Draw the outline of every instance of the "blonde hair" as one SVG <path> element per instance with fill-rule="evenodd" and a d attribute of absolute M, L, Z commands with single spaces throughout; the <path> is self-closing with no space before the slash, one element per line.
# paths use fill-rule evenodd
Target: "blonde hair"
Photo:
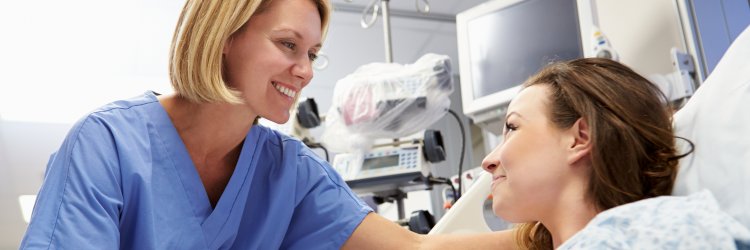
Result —
<path fill-rule="evenodd" d="M 176 93 L 190 101 L 198 103 L 209 103 L 224 102 L 238 104 L 243 103 L 239 92 L 229 88 L 223 77 L 222 52 L 226 41 L 235 33 L 241 30 L 253 15 L 261 12 L 270 5 L 271 0 L 223 0 L 219 1 L 207 0 L 187 0 L 180 15 L 173 37 L 170 52 L 169 70 L 171 83 Z M 311 0 L 317 7 L 321 20 L 321 28 L 324 38 L 326 33 L 331 9 L 328 0 Z"/>

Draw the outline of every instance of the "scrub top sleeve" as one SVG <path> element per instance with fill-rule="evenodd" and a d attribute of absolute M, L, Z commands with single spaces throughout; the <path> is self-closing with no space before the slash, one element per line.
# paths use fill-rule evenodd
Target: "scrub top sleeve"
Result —
<path fill-rule="evenodd" d="M 119 249 L 119 217 L 122 204 L 122 195 L 120 187 L 119 157 L 112 132 L 107 124 L 95 117 L 90 116 L 76 124 L 66 138 L 58 152 L 52 155 L 47 167 L 44 181 L 38 195 L 31 221 L 21 244 L 21 249 Z"/>
<path fill-rule="evenodd" d="M 307 191 L 296 207 L 287 234 L 281 247 L 283 249 L 339 249 L 365 217 L 372 210 L 353 193 L 337 173 L 325 162 L 315 157 L 308 155 L 302 155 L 300 161 L 300 179 L 308 179 L 300 182 L 305 184 Z"/>

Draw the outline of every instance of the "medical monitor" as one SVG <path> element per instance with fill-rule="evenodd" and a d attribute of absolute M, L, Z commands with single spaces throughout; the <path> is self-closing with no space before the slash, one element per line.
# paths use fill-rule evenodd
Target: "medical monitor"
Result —
<path fill-rule="evenodd" d="M 474 123 L 496 134 L 501 133 L 506 108 L 510 101 L 520 89 L 520 85 L 530 76 L 536 73 L 543 67 L 552 62 L 574 59 L 583 57 L 579 21 L 576 0 L 492 0 L 458 14 L 456 19 L 457 27 L 460 80 L 464 113 L 473 119 Z"/>

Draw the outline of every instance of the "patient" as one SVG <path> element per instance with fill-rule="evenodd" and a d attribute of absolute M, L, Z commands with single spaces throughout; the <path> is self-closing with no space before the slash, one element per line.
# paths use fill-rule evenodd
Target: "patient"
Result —
<path fill-rule="evenodd" d="M 556 248 L 582 229 L 600 212 L 621 205 L 653 197 L 671 194 L 678 168 L 678 161 L 683 155 L 677 154 L 671 120 L 671 111 L 664 103 L 664 96 L 656 86 L 624 65 L 607 59 L 587 58 L 550 65 L 524 83 L 521 91 L 509 106 L 503 133 L 504 141 L 483 160 L 482 167 L 492 174 L 493 209 L 495 214 L 512 223 L 523 223 L 515 229 L 516 244 L 521 248 L 538 249 Z"/>

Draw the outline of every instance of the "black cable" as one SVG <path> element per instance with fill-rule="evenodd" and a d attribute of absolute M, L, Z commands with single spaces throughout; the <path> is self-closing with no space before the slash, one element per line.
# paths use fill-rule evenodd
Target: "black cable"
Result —
<path fill-rule="evenodd" d="M 326 157 L 326 161 L 330 163 L 329 154 L 329 153 L 326 147 L 325 148 L 322 144 L 318 144 L 319 146 L 319 148 L 323 149 L 323 150 L 325 153 Z"/>
<path fill-rule="evenodd" d="M 461 134 L 461 149 L 459 165 L 458 174 L 458 196 L 455 196 L 455 201 L 457 201 L 460 197 L 462 193 L 462 174 L 464 158 L 466 146 L 465 143 L 465 132 L 466 134 L 465 129 L 463 123 L 459 117 L 453 110 L 449 109 L 448 108 L 448 112 L 456 119 L 460 128 Z M 452 183 L 451 186 L 452 188 Z"/>
<path fill-rule="evenodd" d="M 325 152 L 326 160 L 326 161 L 330 163 L 330 160 L 329 153 L 326 147 L 319 143 L 310 142 L 310 141 L 306 139 L 302 141 L 304 142 L 303 143 L 310 148 L 321 148 Z"/>
<path fill-rule="evenodd" d="M 454 205 L 457 200 L 457 193 L 456 189 L 450 180 L 451 179 L 439 177 L 441 178 L 436 178 L 436 182 L 448 185 L 451 189 L 453 194 L 454 200 L 450 203 Z"/>
<path fill-rule="evenodd" d="M 453 184 L 450 180 L 451 179 L 445 179 L 448 181 L 444 184 L 448 185 L 451 189 L 454 197 L 454 199 L 451 203 L 451 204 L 455 204 L 455 203 L 458 199 L 458 194 L 456 189 Z"/>
<path fill-rule="evenodd" d="M 457 194 L 457 192 L 452 182 L 449 178 L 441 177 L 435 177 L 430 174 L 429 176 L 425 177 L 426 176 L 421 176 L 416 179 L 423 180 L 427 186 L 426 190 L 431 190 L 433 185 L 437 184 L 441 184 L 448 185 L 451 189 L 453 195 L 453 199 L 450 204 L 454 204 L 456 200 Z"/>

